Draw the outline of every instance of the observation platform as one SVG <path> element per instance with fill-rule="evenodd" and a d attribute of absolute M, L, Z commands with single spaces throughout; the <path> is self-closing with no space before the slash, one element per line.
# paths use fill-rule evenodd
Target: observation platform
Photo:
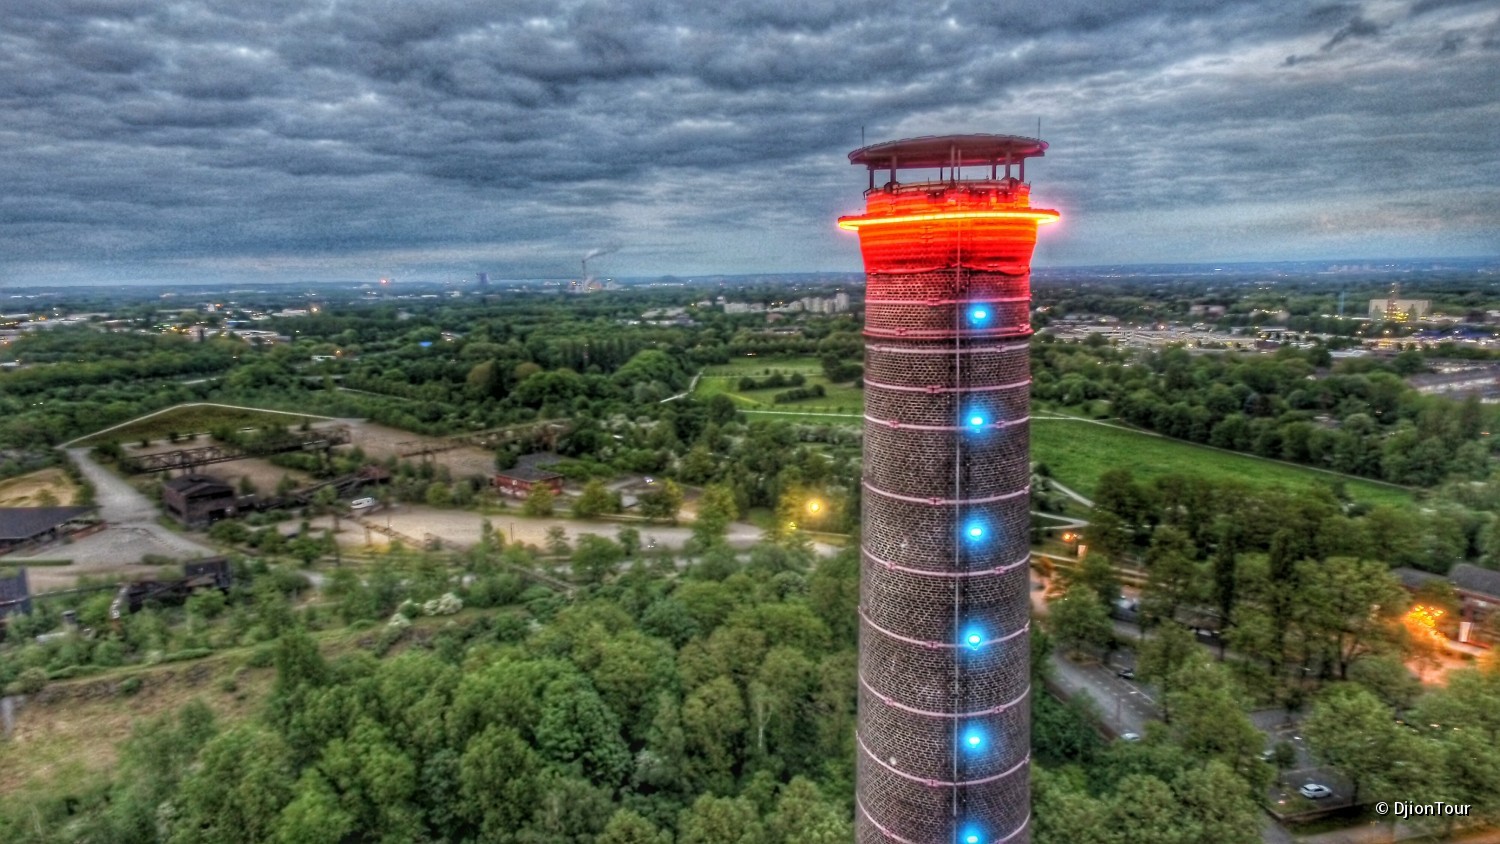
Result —
<path fill-rule="evenodd" d="M 928 136 L 878 143 L 854 150 L 848 156 L 851 164 L 866 166 L 870 174 L 869 191 L 894 191 L 902 186 L 897 177 L 899 170 L 940 170 L 939 179 L 924 184 L 940 185 L 984 181 L 1000 183 L 1025 180 L 1025 159 L 1044 156 L 1049 144 L 1038 139 L 1020 136 L 987 134 Z M 981 175 L 963 179 L 964 167 L 988 167 L 988 176 Z M 889 172 L 887 183 L 879 187 L 874 183 L 877 170 Z M 1018 177 L 1012 178 L 1012 165 L 1019 167 Z"/>

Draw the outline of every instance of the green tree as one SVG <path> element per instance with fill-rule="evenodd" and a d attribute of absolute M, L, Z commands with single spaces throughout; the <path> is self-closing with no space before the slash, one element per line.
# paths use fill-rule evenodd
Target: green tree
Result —
<path fill-rule="evenodd" d="M 630 763 L 630 753 L 621 736 L 618 716 L 608 708 L 590 683 L 581 676 L 574 675 L 554 681 L 547 686 L 541 701 L 542 716 L 536 727 L 537 748 L 545 759 L 571 767 L 592 782 L 612 789 L 622 782 Z"/>
<path fill-rule="evenodd" d="M 654 488 L 638 497 L 641 515 L 651 520 L 667 520 L 675 523 L 677 515 L 682 505 L 684 496 L 681 487 L 671 480 L 666 480 L 655 484 Z"/>
<path fill-rule="evenodd" d="M 591 584 L 602 583 L 607 576 L 614 572 L 624 558 L 624 549 L 616 543 L 606 538 L 591 534 L 583 534 L 578 537 L 571 559 L 571 563 L 574 579 L 580 583 Z"/>
<path fill-rule="evenodd" d="M 834 804 L 825 799 L 814 782 L 803 777 L 796 777 L 780 789 L 774 811 L 767 819 L 770 844 L 844 844 L 854 839 L 852 825 L 848 816 Z"/>
<path fill-rule="evenodd" d="M 733 491 L 725 485 L 710 485 L 704 489 L 704 493 L 698 504 L 697 515 L 693 525 L 693 536 L 700 548 L 707 548 L 722 542 L 727 534 L 729 525 L 739 514 Z"/>
<path fill-rule="evenodd" d="M 1063 578 L 1069 591 L 1076 586 L 1095 592 L 1106 607 L 1111 606 L 1120 596 L 1120 584 L 1111 561 L 1105 553 L 1096 551 L 1086 554 L 1077 567 L 1067 571 Z"/>
<path fill-rule="evenodd" d="M 1245 713 L 1242 694 L 1234 684 L 1222 665 L 1204 658 L 1199 654 L 1176 672 L 1177 686 L 1171 693 L 1163 692 L 1164 696 L 1171 699 L 1172 731 L 1181 748 L 1196 759 L 1220 761 L 1243 782 L 1251 786 L 1243 792 L 1247 797 L 1269 784 L 1265 779 L 1266 768 L 1259 759 L 1264 739 Z"/>
<path fill-rule="evenodd" d="M 483 841 L 504 841 L 509 834 L 522 826 L 534 810 L 539 791 L 538 779 L 541 763 L 525 741 L 512 729 L 492 724 L 468 743 L 459 763 L 459 785 L 462 798 L 461 809 L 466 820 L 478 829 Z"/>
<path fill-rule="evenodd" d="M 1371 782 L 1378 782 L 1397 757 L 1395 751 L 1403 728 L 1394 721 L 1390 709 L 1371 693 L 1356 685 L 1338 684 L 1326 689 L 1317 700 L 1301 727 L 1315 755 L 1322 761 L 1338 770 L 1353 786 L 1352 801 L 1358 805 L 1361 790 Z"/>
<path fill-rule="evenodd" d="M 641 536 L 638 529 L 628 525 L 617 528 L 616 539 L 627 557 L 633 557 L 641 549 Z"/>
<path fill-rule="evenodd" d="M 565 529 L 559 525 L 553 525 L 546 530 L 546 546 L 549 554 L 556 556 L 566 556 L 570 553 L 570 549 Z"/>
<path fill-rule="evenodd" d="M 631 810 L 622 808 L 614 812 L 595 844 L 671 844 L 671 833 L 662 830 L 641 815 Z"/>
<path fill-rule="evenodd" d="M 292 800 L 294 779 L 290 750 L 277 734 L 256 725 L 245 725 L 233 728 L 214 738 L 203 748 L 197 769 L 184 780 L 176 798 L 176 816 L 171 825 L 170 843 L 175 844 L 250 844 L 270 839 L 281 811 Z"/>
<path fill-rule="evenodd" d="M 1161 705 L 1164 721 L 1171 723 L 1176 701 L 1173 695 L 1179 688 L 1179 675 L 1191 664 L 1204 661 L 1206 657 L 1191 632 L 1181 625 L 1173 622 L 1160 625 L 1140 644 L 1137 667 L 1140 677 L 1156 685 L 1161 693 Z"/>
<path fill-rule="evenodd" d="M 1421 682 L 1410 671 L 1397 653 L 1366 656 L 1355 661 L 1349 668 L 1348 675 L 1350 680 L 1362 686 L 1373 693 L 1394 710 L 1400 711 L 1411 706 L 1422 692 Z"/>
<path fill-rule="evenodd" d="M 1311 645 L 1319 650 L 1337 670 L 1340 679 L 1347 679 L 1350 664 L 1362 656 L 1389 644 L 1392 640 L 1393 621 L 1405 609 L 1406 599 L 1401 587 L 1384 564 L 1376 561 L 1333 558 L 1321 564 L 1309 561 L 1299 566 L 1299 580 L 1302 586 L 1298 594 L 1300 627 Z"/>
<path fill-rule="evenodd" d="M 679 825 L 678 844 L 768 844 L 768 837 L 755 806 L 746 798 L 716 797 L 704 794 L 696 800 L 691 807 L 683 812 Z"/>
<path fill-rule="evenodd" d="M 601 479 L 595 478 L 587 482 L 583 488 L 578 498 L 574 501 L 572 509 L 573 515 L 579 518 L 591 519 L 603 514 L 618 512 L 617 501 Z"/>
<path fill-rule="evenodd" d="M 522 511 L 526 516 L 544 517 L 553 515 L 556 497 L 549 485 L 542 483 L 537 483 L 532 486 L 523 504 Z"/>
<path fill-rule="evenodd" d="M 725 676 L 719 676 L 698 688 L 688 695 L 682 706 L 681 720 L 691 780 L 695 790 L 722 791 L 727 790 L 742 759 L 744 735 L 748 725 L 744 700 L 733 680 Z"/>
<path fill-rule="evenodd" d="M 1087 590 L 1074 590 L 1051 602 L 1048 609 L 1048 628 L 1061 646 L 1075 652 L 1104 650 L 1113 643 L 1113 628 L 1107 610 L 1094 592 Z"/>
<path fill-rule="evenodd" d="M 453 502 L 452 490 L 450 485 L 441 481 L 434 481 L 425 489 L 424 500 L 430 507 L 445 508 L 451 506 Z"/>
<path fill-rule="evenodd" d="M 1202 597 L 1205 592 L 1200 566 L 1194 561 L 1191 541 L 1184 531 L 1174 526 L 1164 525 L 1155 531 L 1146 558 L 1148 573 L 1147 581 L 1142 591 L 1141 607 L 1144 618 L 1152 625 L 1174 620 L 1179 609 L 1192 606 Z"/>

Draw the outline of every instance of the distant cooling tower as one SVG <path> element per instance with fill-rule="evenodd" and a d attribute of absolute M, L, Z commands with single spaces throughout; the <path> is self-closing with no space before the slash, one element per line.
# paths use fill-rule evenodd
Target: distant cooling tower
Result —
<path fill-rule="evenodd" d="M 968 135 L 911 139 L 863 147 L 849 157 L 870 171 L 865 214 L 839 219 L 839 227 L 858 232 L 867 276 L 864 471 L 856 827 L 858 841 L 912 844 L 1018 844 L 1029 841 L 1029 274 L 1038 226 L 1058 220 L 1058 212 L 1031 208 L 1023 163 L 1048 148 L 1041 140 L 1010 136 Z M 910 183 L 898 182 L 900 170 L 929 170 Z"/>

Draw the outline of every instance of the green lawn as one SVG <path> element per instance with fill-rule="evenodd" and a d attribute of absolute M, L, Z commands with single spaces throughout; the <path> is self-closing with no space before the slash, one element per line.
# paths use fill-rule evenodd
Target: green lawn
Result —
<path fill-rule="evenodd" d="M 1057 481 L 1089 497 L 1101 473 L 1117 466 L 1128 466 L 1140 481 L 1170 474 L 1193 475 L 1237 479 L 1253 485 L 1306 488 L 1343 478 L 1350 497 L 1373 504 L 1410 505 L 1413 496 L 1404 489 L 1217 450 L 1190 443 L 1077 420 L 1033 419 L 1031 430 L 1031 460 L 1046 464 Z"/>
<path fill-rule="evenodd" d="M 304 420 L 314 422 L 324 421 L 324 417 L 311 417 L 210 405 L 184 405 L 133 421 L 122 426 L 78 441 L 75 445 L 87 447 L 111 440 L 126 443 L 137 442 L 144 438 L 155 440 L 163 439 L 172 433 L 184 434 L 209 432 L 216 426 L 225 425 L 235 429 L 273 424 L 289 427 L 299 426 Z"/>
<path fill-rule="evenodd" d="M 701 397 L 723 394 L 729 395 L 742 409 L 789 411 L 789 415 L 814 412 L 858 415 L 863 409 L 863 391 L 848 384 L 832 384 L 823 376 L 820 362 L 812 357 L 767 358 L 745 358 L 728 364 L 706 368 L 694 392 Z M 761 379 L 775 371 L 784 375 L 801 374 L 807 379 L 803 387 L 823 385 L 826 396 L 808 398 L 782 404 L 774 403 L 774 395 L 796 388 L 786 387 L 739 391 L 738 382 L 743 376 Z"/>

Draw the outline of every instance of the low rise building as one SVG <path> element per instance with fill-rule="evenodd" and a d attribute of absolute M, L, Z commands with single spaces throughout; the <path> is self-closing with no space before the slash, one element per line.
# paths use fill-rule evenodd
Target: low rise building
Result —
<path fill-rule="evenodd" d="M 62 506 L 58 507 L 24 507 L 0 508 L 0 556 L 21 548 L 44 544 L 81 531 L 99 524 L 95 508 L 88 506 Z"/>
<path fill-rule="evenodd" d="M 527 497 L 537 485 L 549 486 L 554 495 L 561 493 L 564 479 L 562 475 L 549 471 L 523 466 L 517 466 L 497 473 L 492 480 L 492 485 L 503 494 L 519 497 Z"/>
<path fill-rule="evenodd" d="M 188 527 L 204 527 L 215 521 L 236 516 L 239 512 L 237 492 L 232 485 L 211 476 L 196 474 L 191 474 L 169 480 L 163 485 L 162 502 L 167 514 Z"/>

